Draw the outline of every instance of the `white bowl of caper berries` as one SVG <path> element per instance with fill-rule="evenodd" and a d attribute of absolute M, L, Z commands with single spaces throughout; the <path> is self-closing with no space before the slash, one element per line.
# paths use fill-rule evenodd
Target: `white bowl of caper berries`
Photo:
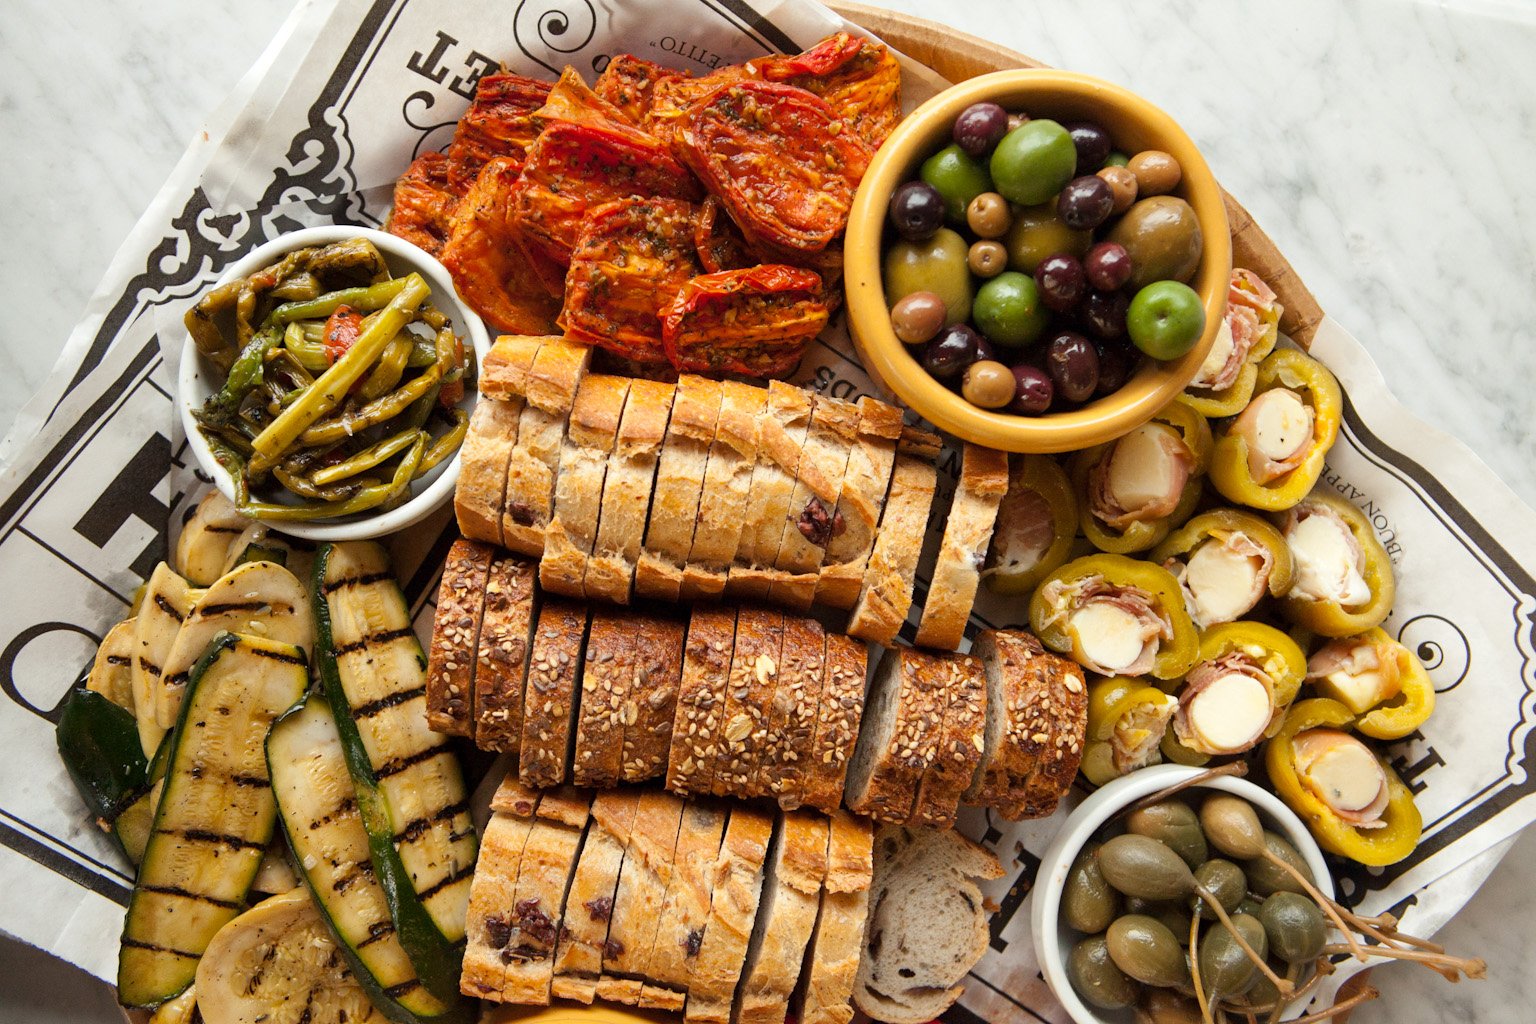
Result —
<path fill-rule="evenodd" d="M 1248 781 L 1228 776 L 1208 777 L 1165 797 L 1166 790 L 1206 774 L 1196 768 L 1164 764 L 1138 771 L 1103 786 L 1072 813 L 1042 861 L 1034 890 L 1031 923 L 1038 961 L 1047 982 L 1077 1024 L 1197 1020 L 1222 1008 L 1230 1019 L 1243 1019 L 1244 1010 L 1265 1018 L 1278 1000 L 1286 1005 L 1281 1018 L 1293 1016 L 1308 1002 L 1329 930 L 1322 903 L 1333 895 L 1324 857 L 1301 821 L 1274 796 Z"/>

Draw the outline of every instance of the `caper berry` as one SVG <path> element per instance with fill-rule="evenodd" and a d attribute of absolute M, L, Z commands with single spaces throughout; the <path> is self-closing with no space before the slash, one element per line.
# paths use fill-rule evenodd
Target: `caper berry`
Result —
<path fill-rule="evenodd" d="M 1130 977 L 1147 984 L 1167 987 L 1176 985 L 1188 977 L 1188 968 L 1183 947 L 1168 927 L 1156 919 L 1142 915 L 1123 915 L 1111 924 L 1105 935 L 1109 954 L 1118 968 Z"/>
<path fill-rule="evenodd" d="M 1214 858 L 1200 865 L 1195 871 L 1195 880 L 1221 908 L 1231 914 L 1236 912 L 1239 905 L 1247 895 L 1247 878 L 1242 868 L 1229 860 Z M 1191 898 L 1191 906 L 1203 919 L 1210 920 L 1218 917 L 1204 897 L 1197 894 Z"/>
<path fill-rule="evenodd" d="M 1187 804 L 1177 800 L 1166 800 L 1132 812 L 1125 821 L 1129 832 L 1157 840 L 1175 851 L 1192 870 L 1205 861 L 1209 852 L 1205 837 L 1195 813 Z"/>
<path fill-rule="evenodd" d="M 1199 821 L 1210 844 L 1225 856 L 1238 860 L 1251 860 L 1262 855 L 1264 847 L 1263 828 L 1256 811 L 1247 801 L 1232 795 L 1219 793 L 1206 798 L 1200 809 Z"/>
<path fill-rule="evenodd" d="M 1272 953 L 1287 963 L 1304 963 L 1316 959 L 1320 954 L 1326 942 L 1328 925 L 1321 910 L 1310 898 L 1291 892 L 1278 892 L 1266 900 L 1259 914 Z"/>
<path fill-rule="evenodd" d="M 1150 1024 L 1201 1024 L 1202 1018 L 1198 1005 L 1195 1000 L 1170 990 L 1154 988 L 1147 990 L 1139 1006 L 1138 1020 L 1144 1019 Z"/>
<path fill-rule="evenodd" d="M 1257 966 L 1249 957 L 1226 927 L 1216 926 L 1208 930 L 1199 947 L 1199 963 L 1202 986 L 1213 999 L 1245 993 L 1260 973 Z M 1232 918 L 1233 926 L 1261 958 L 1267 954 L 1263 926 L 1255 919 L 1242 914 Z"/>
<path fill-rule="evenodd" d="M 1106 939 L 1096 934 L 1075 944 L 1068 957 L 1066 967 L 1069 980 L 1073 988 L 1086 1002 L 1103 1009 L 1119 1009 L 1130 1005 L 1136 1001 L 1139 987 L 1117 967 L 1109 954 Z"/>
<path fill-rule="evenodd" d="M 1244 865 L 1252 892 L 1266 897 L 1279 892 L 1304 892 L 1304 888 L 1294 876 L 1266 858 L 1250 860 Z M 1261 835 L 1268 852 L 1296 869 L 1309 881 L 1314 881 L 1310 870 L 1298 851 L 1284 837 L 1266 829 Z"/>
<path fill-rule="evenodd" d="M 1157 900 L 1182 898 L 1193 889 L 1194 879 L 1188 865 L 1169 847 L 1158 841 L 1144 836 L 1128 833 L 1109 839 L 1099 852 L 1099 868 L 1109 884 L 1125 895 Z"/>
<path fill-rule="evenodd" d="M 1097 864 L 1098 843 L 1087 845 L 1075 861 L 1067 877 L 1062 896 L 1062 914 L 1067 924 L 1078 931 L 1091 934 L 1103 932 L 1120 912 L 1121 897 L 1105 880 Z"/>
<path fill-rule="evenodd" d="M 1270 1006 L 1280 998 L 1278 990 L 1265 974 L 1260 971 L 1255 978 L 1253 983 L 1243 998 L 1244 1003 L 1252 1007 L 1265 1007 Z M 1283 973 L 1283 964 L 1281 971 L 1276 973 Z M 1271 964 L 1272 970 L 1275 965 Z"/>
<path fill-rule="evenodd" d="M 1255 896 L 1250 893 L 1238 904 L 1237 912 L 1257 916 L 1261 913 L 1262 907 L 1265 901 Z"/>

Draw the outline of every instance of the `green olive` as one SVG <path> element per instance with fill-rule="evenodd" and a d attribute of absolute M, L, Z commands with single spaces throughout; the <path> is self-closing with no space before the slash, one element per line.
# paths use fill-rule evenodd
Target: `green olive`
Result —
<path fill-rule="evenodd" d="M 996 182 L 996 190 L 1011 202 L 1027 205 L 1044 203 L 1061 191 L 1075 173 L 1077 150 L 1070 133 L 1059 123 L 1043 118 L 1029 121 L 1008 132 L 993 151 L 989 163 L 991 179 Z"/>
<path fill-rule="evenodd" d="M 1244 865 L 1252 892 L 1267 897 L 1278 892 L 1304 892 L 1304 888 L 1293 875 L 1266 859 L 1262 858 L 1249 861 Z M 1269 853 L 1291 865 L 1310 881 L 1314 881 L 1310 870 L 1297 850 L 1285 839 L 1272 831 L 1265 830 L 1262 836 Z"/>
<path fill-rule="evenodd" d="M 1089 843 L 1079 854 L 1068 874 L 1062 897 L 1062 915 L 1067 924 L 1078 931 L 1091 934 L 1104 931 L 1120 912 L 1121 897 L 1105 880 L 1098 866 L 1097 859 L 1100 843 Z"/>
<path fill-rule="evenodd" d="M 946 313 L 944 325 L 949 326 L 969 320 L 972 297 L 972 278 L 968 264 L 968 245 L 962 236 L 950 229 L 940 228 L 929 238 L 919 241 L 899 241 L 888 247 L 883 258 L 883 282 L 887 303 L 892 306 L 906 296 L 916 292 L 932 292 L 943 302 Z"/>
<path fill-rule="evenodd" d="M 1103 1009 L 1119 1009 L 1135 1003 L 1139 987 L 1119 969 L 1109 955 L 1106 938 L 1096 935 L 1084 939 L 1075 945 L 1068 956 L 1066 967 L 1069 980 L 1073 988 L 1086 1002 Z"/>
<path fill-rule="evenodd" d="M 1209 852 L 1205 836 L 1194 811 L 1182 801 L 1169 799 L 1137 810 L 1127 816 L 1126 825 L 1130 832 L 1158 840 L 1178 854 L 1193 870 L 1205 861 Z"/>
<path fill-rule="evenodd" d="M 1240 995 L 1247 991 L 1261 972 L 1226 927 L 1218 925 L 1210 927 L 1199 945 L 1199 962 L 1201 982 L 1207 994 L 1215 998 Z M 1233 927 L 1262 959 L 1266 954 L 1264 927 L 1255 919 L 1242 914 L 1232 918 Z"/>
<path fill-rule="evenodd" d="M 1138 1008 L 1138 1020 L 1144 1020 L 1149 1024 L 1202 1024 L 1202 1017 L 1197 1003 L 1194 999 L 1167 989 L 1153 988 L 1146 991 Z"/>
<path fill-rule="evenodd" d="M 1124 915 L 1111 924 L 1105 936 L 1109 954 L 1118 968 L 1131 977 L 1146 984 L 1168 987 L 1175 986 L 1189 976 L 1184 948 L 1171 930 L 1158 920 L 1141 915 Z"/>
<path fill-rule="evenodd" d="M 1186 896 L 1194 887 L 1194 878 L 1187 864 L 1166 845 L 1148 837 L 1132 834 L 1122 834 L 1107 841 L 1099 852 L 1099 866 L 1106 880 L 1122 894 L 1155 900 L 1178 899 Z"/>
<path fill-rule="evenodd" d="M 1057 215 L 1054 202 L 1025 208 L 1018 212 L 1005 238 L 1010 269 L 1031 274 L 1045 258 L 1058 253 L 1068 253 L 1081 258 L 1093 243 L 1093 233 L 1087 230 L 1079 231 L 1069 228 Z"/>
<path fill-rule="evenodd" d="M 957 145 L 952 144 L 936 152 L 921 165 L 920 178 L 935 188 L 943 199 L 946 217 L 951 221 L 960 224 L 966 223 L 966 211 L 971 202 L 979 195 L 993 191 L 993 184 L 985 162 L 973 158 Z"/>
<path fill-rule="evenodd" d="M 1218 793 L 1207 798 L 1201 806 L 1199 819 L 1210 844 L 1225 856 L 1238 860 L 1250 860 L 1261 855 L 1264 849 L 1263 828 L 1257 813 L 1247 801 L 1229 794 Z"/>
<path fill-rule="evenodd" d="M 1320 955 L 1327 938 L 1328 924 L 1323 913 L 1310 898 L 1293 892 L 1278 892 L 1265 901 L 1259 916 L 1273 954 L 1287 963 L 1304 963 L 1315 959 Z"/>
<path fill-rule="evenodd" d="M 1194 274 L 1201 257 L 1203 242 L 1200 225 L 1192 207 L 1184 199 L 1164 195 L 1141 199 L 1132 205 L 1108 233 L 1107 240 L 1123 245 L 1131 257 L 1132 267 L 1130 286 L 1137 290 L 1155 281 L 1170 279 L 1187 283 Z"/>
<path fill-rule="evenodd" d="M 1247 878 L 1241 866 L 1227 860 L 1214 858 L 1200 865 L 1194 872 L 1196 881 L 1229 914 L 1235 913 L 1247 894 Z M 1203 896 L 1197 895 L 1191 898 L 1191 905 L 1203 919 L 1210 920 L 1218 917 Z"/>

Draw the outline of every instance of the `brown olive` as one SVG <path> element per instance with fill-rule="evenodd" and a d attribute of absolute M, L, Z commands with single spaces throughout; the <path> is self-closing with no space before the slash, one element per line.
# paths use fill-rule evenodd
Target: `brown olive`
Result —
<path fill-rule="evenodd" d="M 1110 165 L 1101 169 L 1096 173 L 1110 185 L 1113 201 L 1111 210 L 1112 216 L 1123 213 L 1134 203 L 1138 196 L 1138 185 L 1136 177 L 1128 168 Z"/>
<path fill-rule="evenodd" d="M 1131 289 L 1138 290 L 1155 281 L 1169 279 L 1187 283 L 1199 265 L 1203 244 L 1201 228 L 1192 207 L 1182 199 L 1172 196 L 1155 196 L 1137 200 L 1108 233 L 1107 240 L 1121 244 L 1127 251 L 1132 261 Z"/>
<path fill-rule="evenodd" d="M 1137 180 L 1139 195 L 1152 196 L 1166 194 L 1176 188 L 1182 178 L 1182 170 L 1177 160 L 1169 153 L 1157 150 L 1145 150 L 1131 157 L 1127 166 Z"/>
<path fill-rule="evenodd" d="M 986 278 L 993 278 L 1007 268 L 1007 249 L 998 241 L 985 239 L 973 243 L 968 252 L 968 264 L 972 273 L 979 277 Z"/>
<path fill-rule="evenodd" d="M 1191 869 L 1195 869 L 1207 859 L 1208 851 L 1206 840 L 1194 811 L 1182 801 L 1170 799 L 1137 810 L 1126 817 L 1126 825 L 1129 832 L 1158 840 L 1181 856 Z"/>
<path fill-rule="evenodd" d="M 971 200 L 966 210 L 967 223 L 973 233 L 984 239 L 995 239 L 1004 236 L 1012 225 L 1013 217 L 1007 202 L 998 192 L 983 192 Z"/>
<path fill-rule="evenodd" d="M 1248 802 L 1236 796 L 1218 793 L 1208 797 L 1201 806 L 1199 819 L 1210 844 L 1227 857 L 1242 860 L 1249 860 L 1262 855 L 1264 847 L 1263 828 L 1256 811 Z"/>
<path fill-rule="evenodd" d="M 1096 935 L 1085 939 L 1075 945 L 1068 957 L 1066 966 L 1068 976 L 1073 988 L 1086 1002 L 1103 1009 L 1120 1009 L 1135 1002 L 1139 987 L 1119 969 L 1110 957 L 1105 937 Z"/>
<path fill-rule="evenodd" d="M 909 345 L 921 345 L 932 339 L 944 325 L 947 314 L 944 301 L 934 292 L 920 291 L 906 295 L 895 303 L 890 313 L 893 330 L 902 342 Z"/>
<path fill-rule="evenodd" d="M 1007 405 L 1014 398 L 1016 383 L 1012 370 L 1004 364 L 991 360 L 979 360 L 968 367 L 964 372 L 961 391 L 966 400 L 982 408 L 993 409 Z"/>
<path fill-rule="evenodd" d="M 1093 232 L 1075 230 L 1067 226 L 1057 215 L 1054 202 L 1021 209 L 1008 232 L 1005 241 L 1009 254 L 1010 269 L 1033 275 L 1041 261 L 1054 254 L 1065 253 L 1081 258 L 1094 242 Z"/>

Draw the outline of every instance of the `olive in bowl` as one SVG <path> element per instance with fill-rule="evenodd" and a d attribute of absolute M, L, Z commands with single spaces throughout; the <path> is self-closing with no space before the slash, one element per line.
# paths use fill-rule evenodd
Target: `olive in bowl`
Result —
<path fill-rule="evenodd" d="M 1033 68 L 981 76 L 945 91 L 908 116 L 877 153 L 854 202 L 843 262 L 852 334 L 868 369 L 928 422 L 967 440 L 1010 451 L 1065 452 L 1113 439 L 1149 417 L 1176 395 L 1196 373 L 1224 315 L 1231 252 L 1222 194 L 1197 150 L 1168 116 L 1122 88 L 1085 76 Z M 966 398 L 966 367 L 945 363 L 942 377 L 925 369 L 927 346 L 896 336 L 891 307 L 918 290 L 942 297 L 946 327 L 969 326 L 992 348 L 989 358 L 1015 372 L 1015 400 L 1001 405 L 983 406 Z M 893 224 L 892 196 L 909 185 L 923 187 L 924 209 L 943 208 L 943 223 L 924 239 Z M 1195 298 L 1193 304 L 1167 299 L 1131 307 L 1143 283 L 1132 278 L 1142 263 Z M 1049 344 L 1069 331 L 1085 341 L 1052 359 Z M 1163 201 L 1177 204 L 1179 217 L 1152 216 Z M 1135 157 L 1152 182 L 1145 190 L 1129 164 Z M 995 107 L 1015 117 L 998 133 Z M 1151 199 L 1161 201 L 1132 218 L 1132 210 Z M 995 384 L 999 376 L 984 369 L 979 376 Z"/>

